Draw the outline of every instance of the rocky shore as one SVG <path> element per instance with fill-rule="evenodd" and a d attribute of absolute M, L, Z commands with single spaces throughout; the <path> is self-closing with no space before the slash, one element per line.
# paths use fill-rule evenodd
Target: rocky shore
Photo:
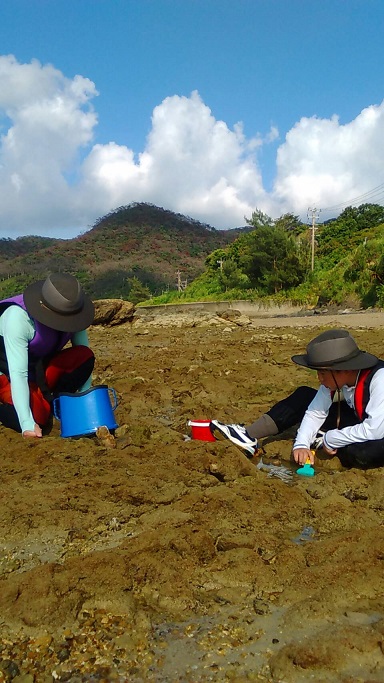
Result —
<path fill-rule="evenodd" d="M 208 681 L 291 683 L 378 683 L 384 681 L 384 483 L 382 470 L 342 470 L 338 459 L 318 459 L 313 478 L 298 477 L 290 459 L 292 433 L 262 442 L 258 457 L 251 460 L 229 443 L 191 440 L 187 420 L 204 418 L 238 422 L 251 421 L 300 383 L 316 385 L 315 375 L 291 363 L 291 354 L 301 351 L 316 332 L 333 326 L 350 328 L 361 347 L 383 356 L 384 316 L 378 312 L 267 319 L 256 319 L 230 312 L 217 315 L 135 316 L 134 308 L 114 303 L 98 307 L 98 322 L 89 332 L 97 360 L 93 383 L 114 387 L 118 398 L 114 447 L 101 438 L 62 439 L 58 421 L 43 439 L 30 442 L 0 426 L 2 448 L 0 515 L 0 682 L 31 683 L 110 681 L 137 683 L 198 683 Z M 288 483 L 256 467 L 261 461 L 292 470 L 292 480 Z"/>

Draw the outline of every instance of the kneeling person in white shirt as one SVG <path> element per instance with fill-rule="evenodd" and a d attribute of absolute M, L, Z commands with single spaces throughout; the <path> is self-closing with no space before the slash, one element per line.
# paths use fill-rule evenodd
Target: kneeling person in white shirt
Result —
<path fill-rule="evenodd" d="M 384 362 L 372 354 L 360 350 L 347 330 L 333 329 L 320 334 L 309 343 L 305 354 L 292 356 L 292 360 L 297 364 L 317 371 L 320 386 L 318 390 L 305 386 L 300 387 L 291 395 L 274 405 L 270 410 L 248 426 L 232 424 L 228 425 L 213 419 L 210 427 L 215 435 L 229 439 L 252 456 L 257 450 L 258 439 L 278 434 L 300 423 L 293 447 L 293 458 L 299 465 L 309 461 L 314 464 L 313 446 L 321 447 L 330 457 L 337 455 L 344 466 L 366 468 L 384 466 Z"/>

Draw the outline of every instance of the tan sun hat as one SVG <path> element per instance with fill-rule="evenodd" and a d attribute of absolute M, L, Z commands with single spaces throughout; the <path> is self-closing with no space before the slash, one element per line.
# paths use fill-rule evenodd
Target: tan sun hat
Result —
<path fill-rule="evenodd" d="M 53 273 L 45 279 L 33 283 L 26 288 L 23 295 L 25 305 L 29 315 L 41 323 L 56 330 L 66 332 L 76 332 L 87 328 L 92 324 L 94 317 L 94 305 L 90 298 L 83 290 L 79 282 L 74 276 L 64 273 Z"/>
<path fill-rule="evenodd" d="M 307 346 L 305 354 L 292 356 L 292 361 L 299 365 L 314 369 L 347 370 L 358 370 L 372 367 L 377 364 L 379 359 L 375 356 L 359 349 L 353 337 L 346 330 L 334 329 L 322 333 L 312 340 Z"/>

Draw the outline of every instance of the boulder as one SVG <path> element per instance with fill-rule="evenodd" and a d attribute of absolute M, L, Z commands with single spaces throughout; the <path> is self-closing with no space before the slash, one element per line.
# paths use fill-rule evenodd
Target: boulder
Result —
<path fill-rule="evenodd" d="M 233 309 L 226 309 L 226 310 L 218 314 L 219 317 L 228 322 L 235 324 L 239 326 L 244 326 L 251 325 L 251 321 L 249 317 L 243 314 L 239 310 Z"/>
<path fill-rule="evenodd" d="M 241 316 L 241 312 L 239 310 L 235 309 L 227 309 L 223 311 L 219 313 L 218 312 L 219 318 L 220 317 L 227 321 L 232 322 L 236 322 L 236 319 L 240 317 Z"/>
<path fill-rule="evenodd" d="M 94 301 L 95 309 L 94 325 L 100 325 L 113 326 L 122 324 L 126 322 L 131 322 L 134 316 L 135 308 L 133 303 L 119 299 L 103 299 Z"/>
<path fill-rule="evenodd" d="M 249 317 L 245 315 L 241 315 L 240 317 L 235 318 L 233 322 L 238 326 L 242 327 L 247 326 L 252 324 L 252 322 Z"/>

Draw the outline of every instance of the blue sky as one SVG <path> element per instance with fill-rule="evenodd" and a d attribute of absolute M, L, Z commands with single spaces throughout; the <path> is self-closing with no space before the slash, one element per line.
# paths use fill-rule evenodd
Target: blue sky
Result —
<path fill-rule="evenodd" d="M 89 228 L 97 217 L 133 201 L 146 201 L 183 213 L 219 228 L 240 226 L 256 207 L 275 217 L 290 211 L 304 218 L 309 205 L 322 209 L 324 219 L 330 218 L 329 206 L 338 211 L 357 198 L 382 203 L 384 196 L 384 107 L 383 56 L 384 0 L 0 0 L 0 237 L 34 234 L 71 237 Z"/>

